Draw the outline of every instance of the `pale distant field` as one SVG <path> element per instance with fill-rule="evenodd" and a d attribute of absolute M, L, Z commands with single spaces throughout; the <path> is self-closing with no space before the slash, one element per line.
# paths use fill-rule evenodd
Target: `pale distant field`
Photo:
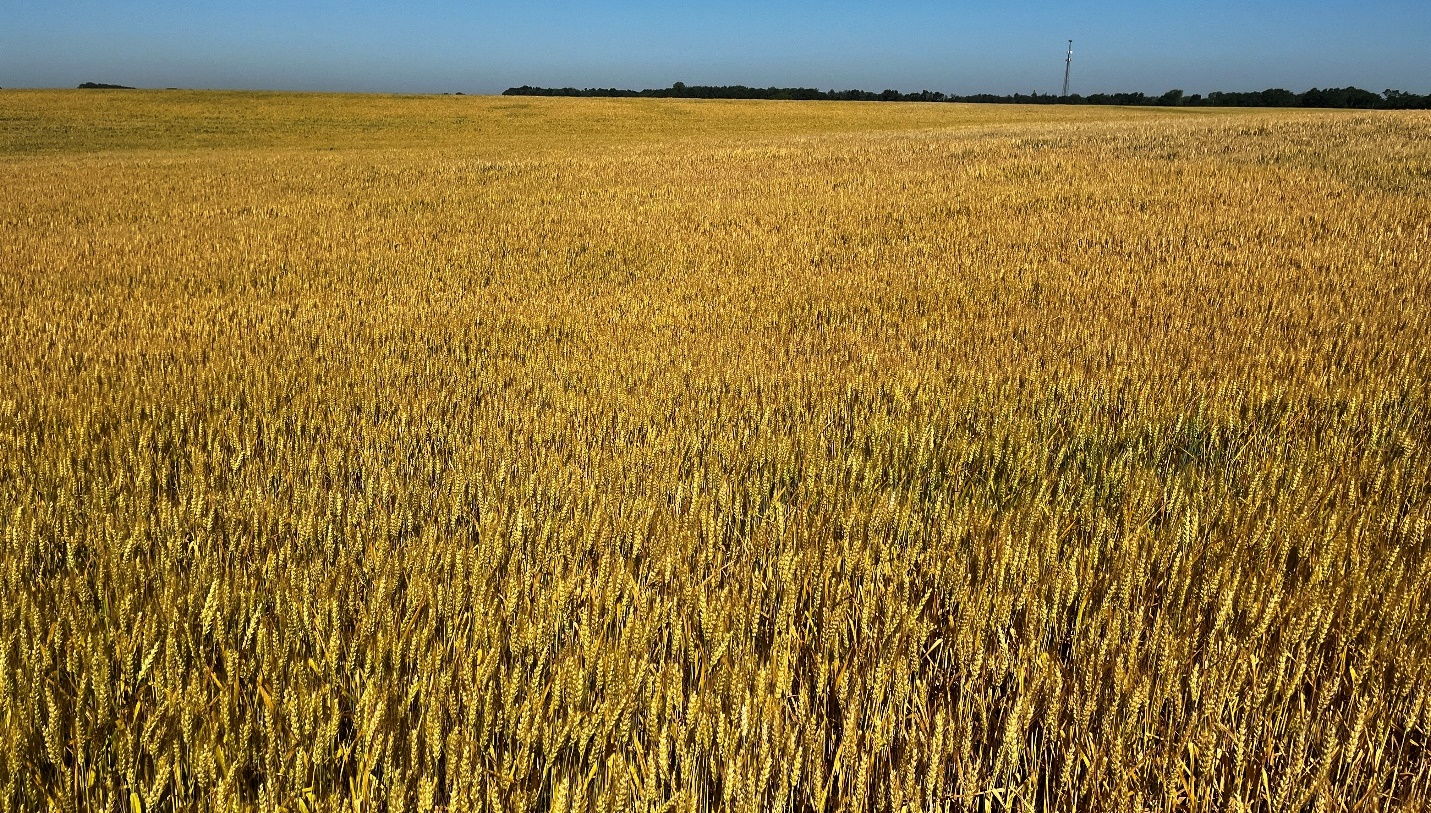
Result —
<path fill-rule="evenodd" d="M 1426 811 L 1431 793 L 1431 114 L 152 92 L 0 92 L 0 810 L 1023 811 Z"/>

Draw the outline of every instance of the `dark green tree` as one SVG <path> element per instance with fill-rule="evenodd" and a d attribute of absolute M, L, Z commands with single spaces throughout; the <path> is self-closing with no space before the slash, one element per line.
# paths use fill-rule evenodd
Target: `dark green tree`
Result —
<path fill-rule="evenodd" d="M 1157 101 L 1157 105 L 1168 106 L 1178 106 L 1183 104 L 1184 91 L 1180 89 L 1172 89 L 1161 95 Z"/>

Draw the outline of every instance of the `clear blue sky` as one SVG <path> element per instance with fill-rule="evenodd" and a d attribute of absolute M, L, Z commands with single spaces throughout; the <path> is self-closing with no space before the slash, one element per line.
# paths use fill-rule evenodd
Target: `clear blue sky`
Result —
<path fill-rule="evenodd" d="M 664 87 L 674 82 L 971 92 L 1058 92 L 1066 38 L 1075 39 L 1074 92 L 1183 89 L 1192 92 L 1340 86 L 1431 92 L 1431 0 L 1244 0 L 1163 4 L 1125 0 L 1040 2 L 740 0 L 703 4 L 648 0 L 493 0 L 486 2 L 451 0 L 228 0 L 0 0 L 0 87 L 71 87 L 84 81 L 167 87 L 493 93 L 512 85 Z"/>

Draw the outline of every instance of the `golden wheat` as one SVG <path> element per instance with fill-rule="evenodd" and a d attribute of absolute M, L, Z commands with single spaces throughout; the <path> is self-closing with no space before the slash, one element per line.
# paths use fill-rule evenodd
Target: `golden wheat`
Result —
<path fill-rule="evenodd" d="M 1424 113 L 1331 113 L 604 100 L 2 92 L 0 107 L 0 806 L 13 810 L 1074 811 L 1424 810 L 1431 801 L 1431 316 L 1431 117 Z"/>

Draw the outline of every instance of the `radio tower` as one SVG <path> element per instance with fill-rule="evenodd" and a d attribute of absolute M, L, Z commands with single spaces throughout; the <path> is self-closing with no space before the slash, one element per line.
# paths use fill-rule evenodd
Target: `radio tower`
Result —
<path fill-rule="evenodd" d="M 1066 58 L 1064 82 L 1063 83 L 1063 96 L 1066 97 L 1069 95 L 1069 79 L 1071 67 L 1072 53 L 1072 47 L 1073 39 L 1068 40 L 1068 49 Z"/>

